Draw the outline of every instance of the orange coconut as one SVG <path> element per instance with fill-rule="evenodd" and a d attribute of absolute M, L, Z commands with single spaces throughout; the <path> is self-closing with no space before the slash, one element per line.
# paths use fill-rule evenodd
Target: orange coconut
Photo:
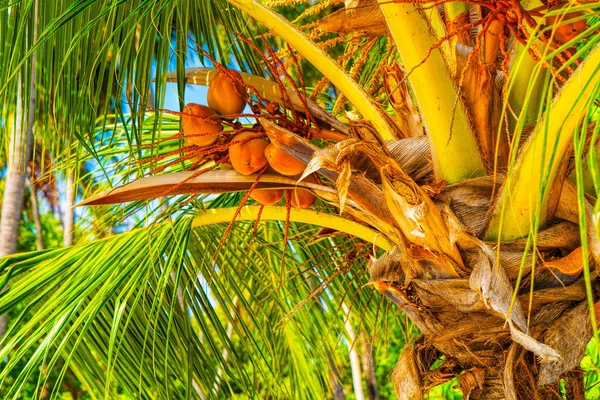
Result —
<path fill-rule="evenodd" d="M 240 114 L 244 109 L 246 105 L 246 88 L 241 84 L 242 80 L 241 74 L 234 70 L 228 70 L 234 79 L 231 78 L 221 71 L 218 72 L 210 84 L 207 95 L 207 99 L 208 105 L 221 115 Z"/>
<path fill-rule="evenodd" d="M 566 43 L 576 38 L 579 34 L 587 29 L 588 25 L 585 18 L 582 18 L 585 14 L 581 11 L 577 11 L 573 12 L 569 12 L 563 15 L 546 16 L 546 23 L 549 25 L 559 25 L 554 28 L 554 39 L 558 42 L 562 44 Z M 550 11 L 558 10 L 564 7 L 563 3 L 551 8 Z M 563 23 L 576 18 L 580 18 L 576 21 L 569 23 Z"/>
<path fill-rule="evenodd" d="M 308 190 L 304 189 L 298 187 L 298 188 L 292 190 L 291 195 L 291 206 L 298 208 L 307 208 L 313 205 L 316 200 L 317 196 Z M 304 180 L 310 183 L 317 183 L 316 179 L 311 174 Z"/>
<path fill-rule="evenodd" d="M 308 190 L 299 188 L 293 190 L 291 197 L 291 206 L 298 208 L 307 208 L 313 205 L 317 197 L 313 193 Z"/>
<path fill-rule="evenodd" d="M 265 205 L 272 205 L 280 201 L 284 193 L 283 189 L 261 189 L 257 190 L 253 190 L 250 195 L 250 197 L 259 203 Z"/>
<path fill-rule="evenodd" d="M 210 108 L 203 105 L 193 103 L 189 103 L 183 108 L 182 123 L 183 131 L 187 144 L 194 144 L 200 146 L 207 146 L 212 144 L 218 139 L 219 135 L 223 128 L 221 123 L 218 119 L 210 120 L 211 121 L 202 119 L 216 115 L 216 112 Z"/>
<path fill-rule="evenodd" d="M 265 155 L 270 166 L 280 174 L 290 176 L 301 174 L 305 170 L 306 164 L 305 164 L 288 154 L 271 143 L 265 149 Z"/>
<path fill-rule="evenodd" d="M 229 155 L 231 164 L 236 171 L 244 175 L 249 175 L 258 171 L 267 164 L 267 160 L 264 154 L 264 150 L 268 143 L 264 138 L 255 138 L 240 144 L 240 142 L 229 147 Z M 255 133 L 244 133 L 234 136 L 233 141 L 239 141 L 249 136 L 255 135 Z"/>

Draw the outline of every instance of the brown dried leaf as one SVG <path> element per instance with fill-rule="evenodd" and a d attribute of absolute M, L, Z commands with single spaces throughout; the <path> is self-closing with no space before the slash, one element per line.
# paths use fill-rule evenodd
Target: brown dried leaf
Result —
<path fill-rule="evenodd" d="M 395 226 L 394 219 L 386 203 L 380 188 L 367 179 L 361 176 L 352 176 L 348 189 L 348 196 L 363 214 L 361 220 L 376 228 L 397 244 L 402 244 L 406 241 L 402 234 Z M 277 141 L 279 148 L 303 162 L 309 164 L 314 154 L 318 149 L 305 139 L 269 121 L 260 120 L 272 142 Z M 337 181 L 338 173 L 321 168 L 318 173 L 333 182 Z M 330 146 L 332 153 L 336 151 L 336 146 Z"/>
<path fill-rule="evenodd" d="M 342 166 L 337 180 L 336 181 L 336 186 L 338 194 L 340 207 L 340 215 L 344 210 L 345 203 L 348 194 L 348 190 L 350 185 L 351 171 L 350 162 L 345 162 Z"/>
<path fill-rule="evenodd" d="M 421 125 L 420 117 L 414 106 L 408 90 L 405 77 L 405 73 L 399 65 L 395 62 L 394 66 L 387 66 L 383 68 L 383 73 L 384 87 L 388 96 L 388 99 L 396 114 L 396 122 L 400 130 L 406 138 L 423 136 L 423 129 Z"/>
<path fill-rule="evenodd" d="M 487 245 L 480 241 L 479 246 L 480 249 L 478 258 L 473 260 L 473 270 L 470 277 L 470 285 L 473 290 L 480 293 L 487 307 L 499 313 L 504 317 L 507 317 L 513 291 L 509 281 L 503 269 L 499 268 L 495 265 L 495 255 Z M 527 331 L 527 323 L 519 303 L 515 303 L 512 308 L 511 317 L 520 329 Z M 479 240 L 473 238 L 474 242 Z"/>
<path fill-rule="evenodd" d="M 505 390 L 506 400 L 518 400 L 516 393 L 515 383 L 514 378 L 514 372 L 516 365 L 516 360 L 520 355 L 523 349 L 514 342 L 509 348 L 504 370 L 504 377 L 503 381 Z"/>
<path fill-rule="evenodd" d="M 583 371 L 570 371 L 563 377 L 565 384 L 565 397 L 570 400 L 585 400 L 586 386 L 584 380 L 584 375 L 588 375 Z"/>
<path fill-rule="evenodd" d="M 81 202 L 76 206 L 83 206 L 121 203 L 126 202 L 151 199 L 162 196 L 172 188 L 176 188 L 169 195 L 201 193 L 220 193 L 246 191 L 250 188 L 256 179 L 256 175 L 244 176 L 233 170 L 206 171 L 198 176 L 191 179 L 189 177 L 195 175 L 196 171 L 190 171 L 158 175 L 139 179 L 130 183 L 95 195 Z M 292 189 L 296 187 L 296 180 L 291 178 L 278 175 L 264 173 L 255 189 Z M 310 190 L 331 200 L 335 200 L 335 191 L 325 186 L 306 182 L 297 185 Z M 189 180 L 183 184 L 179 184 L 187 179 Z"/>
<path fill-rule="evenodd" d="M 419 262 L 425 259 L 423 255 L 424 250 L 416 246 L 409 244 L 408 248 L 401 246 L 396 246 L 391 250 L 385 253 L 378 259 L 372 259 L 369 264 L 369 270 L 371 277 L 371 281 L 392 282 L 401 285 L 406 285 L 405 279 L 409 281 L 415 279 L 431 279 L 437 276 L 436 266 L 435 262 L 437 258 L 429 253 L 429 258 L 424 262 Z"/>
<path fill-rule="evenodd" d="M 556 361 L 560 359 L 560 354 L 555 350 L 549 346 L 545 345 L 534 339 L 534 338 L 518 329 L 515 327 L 511 320 L 507 320 L 509 325 L 512 339 L 517 343 L 518 343 L 526 349 L 532 352 L 540 358 L 544 362 Z"/>
<path fill-rule="evenodd" d="M 557 217 L 574 223 L 579 225 L 579 216 L 577 190 L 574 184 L 566 179 L 563 184 L 559 201 L 555 215 Z M 600 221 L 599 216 L 595 214 L 592 204 L 586 199 L 584 204 L 585 208 L 585 215 L 587 230 L 587 235 L 590 254 L 596 263 L 600 265 L 600 227 L 597 222 Z"/>
<path fill-rule="evenodd" d="M 370 37 L 389 36 L 389 31 L 386 23 L 378 3 L 374 0 L 359 0 L 355 7 L 349 6 L 332 13 L 319 21 L 317 25 L 322 31 L 334 33 L 344 36 L 349 34 L 361 32 Z"/>
<path fill-rule="evenodd" d="M 470 265 L 473 269 L 469 279 L 470 288 L 481 295 L 486 307 L 505 318 L 509 326 L 512 339 L 528 350 L 533 352 L 543 360 L 556 360 L 560 358 L 559 354 L 553 349 L 537 341 L 529 335 L 528 325 L 519 301 L 517 298 L 511 308 L 513 289 L 505 271 L 500 265 L 496 265 L 496 255 L 486 243 L 468 234 L 460 228 L 460 223 L 452 213 L 448 206 L 444 206 L 444 213 L 453 236 L 456 236 L 457 243 L 463 248 L 473 251 L 477 255 L 470 259 Z M 509 317 L 509 309 L 511 309 Z"/>
<path fill-rule="evenodd" d="M 507 167 L 509 153 L 508 136 L 503 132 L 498 135 L 498 125 L 501 120 L 502 100 L 501 93 L 496 89 L 495 80 L 495 63 L 484 65 L 472 59 L 466 70 L 464 65 L 458 65 L 458 72 L 463 74 L 464 80 L 462 88 L 466 105 L 470 112 L 471 118 L 481 153 L 485 161 L 487 172 L 493 172 L 495 163 L 498 169 L 502 171 Z"/>
<path fill-rule="evenodd" d="M 538 232 L 536 236 L 536 248 L 540 251 L 552 251 L 558 249 L 573 250 L 580 246 L 580 235 L 579 226 L 571 222 L 566 221 L 562 221 Z M 527 237 L 510 242 L 503 242 L 500 248 L 504 251 L 523 251 L 527 244 Z"/>
<path fill-rule="evenodd" d="M 392 382 L 395 391 L 399 399 L 412 400 L 421 400 L 423 388 L 422 385 L 422 372 L 418 363 L 413 344 L 407 344 L 402 351 L 392 374 Z"/>
<path fill-rule="evenodd" d="M 300 176 L 299 181 L 303 180 L 312 174 L 322 169 L 326 169 L 338 173 L 338 174 L 335 184 L 338 194 L 340 209 L 340 214 L 343 212 L 347 197 L 350 184 L 351 174 L 352 171 L 349 160 L 340 160 L 338 145 L 320 149 L 315 151 L 312 158 L 306 167 L 302 175 Z"/>
<path fill-rule="evenodd" d="M 386 144 L 391 157 L 397 161 L 411 178 L 416 181 L 424 178 L 433 173 L 430 146 L 426 136 L 422 136 L 415 137 L 388 142 Z"/>
<path fill-rule="evenodd" d="M 470 279 L 471 289 L 480 293 L 486 305 L 492 310 L 507 318 L 513 291 L 509 281 L 503 269 L 495 265 L 495 255 L 488 246 L 480 241 L 480 247 L 481 251 L 479 260 L 473 267 Z M 527 322 L 518 299 L 513 305 L 510 317 L 507 321 L 510 328 L 511 336 L 513 340 L 534 353 L 544 360 L 555 360 L 560 358 L 559 354 L 553 349 L 537 341 L 528 334 Z"/>
<path fill-rule="evenodd" d="M 405 252 L 400 246 L 395 246 L 394 248 L 380 257 L 379 259 L 371 258 L 368 267 L 371 277 L 369 283 L 373 285 L 376 289 L 398 306 L 419 328 L 422 332 L 427 333 L 437 332 L 442 328 L 439 324 L 439 321 L 429 313 L 422 310 L 417 311 L 420 307 L 411 300 L 406 292 L 406 279 L 413 275 L 420 276 L 420 267 L 411 257 L 407 257 Z"/>
<path fill-rule="evenodd" d="M 500 251 L 500 264 L 505 271 L 509 279 L 516 279 L 520 272 L 523 253 L 521 252 Z M 532 255 L 528 254 L 523 267 L 522 275 L 527 276 L 530 272 L 532 268 Z M 471 258 L 480 256 L 478 252 L 466 251 L 462 252 L 466 265 L 471 265 L 472 263 Z M 493 244 L 487 244 L 491 247 Z"/>
<path fill-rule="evenodd" d="M 449 240 L 450 234 L 436 206 L 426 193 L 394 162 L 390 162 L 380 169 L 382 180 L 383 192 L 387 203 L 394 216 L 396 222 L 406 237 L 413 243 L 440 255 L 445 255 L 457 265 L 462 267 L 463 263 L 461 256 L 453 242 Z M 445 269 L 440 271 L 438 277 L 455 278 L 459 276 L 455 268 L 450 264 L 445 265 L 439 264 Z"/>
<path fill-rule="evenodd" d="M 535 276 L 534 284 L 536 289 L 545 289 L 555 287 L 561 287 L 568 286 L 575 282 L 582 272 L 583 270 L 583 259 L 582 248 L 579 247 L 566 256 L 562 258 L 550 261 L 544 262 L 540 271 Z"/>
<path fill-rule="evenodd" d="M 470 179 L 445 187 L 439 195 L 434 198 L 437 204 L 443 203 L 449 206 L 453 213 L 458 219 L 474 236 L 480 237 L 487 227 L 488 223 L 487 213 L 492 204 L 493 198 L 494 188 L 496 188 L 495 193 L 498 193 L 498 189 L 502 184 L 505 178 L 501 175 L 495 176 L 486 176 Z"/>
<path fill-rule="evenodd" d="M 577 195 L 577 191 L 576 186 L 569 182 L 565 182 L 562 188 L 561 193 L 555 215 L 555 217 L 577 224 L 579 223 L 578 200 Z"/>
<path fill-rule="evenodd" d="M 371 257 L 367 266 L 370 276 L 370 282 L 381 282 L 403 284 L 405 280 L 405 275 L 401 263 L 403 259 L 403 254 L 398 246 L 394 246 L 390 251 L 384 253 L 381 257 L 377 258 Z"/>
<path fill-rule="evenodd" d="M 472 390 L 476 388 L 483 388 L 484 380 L 484 368 L 473 368 L 472 370 L 466 371 L 462 374 L 458 375 L 458 377 L 460 384 L 460 389 L 463 394 L 463 400 L 469 400 Z"/>
<path fill-rule="evenodd" d="M 308 176 L 319 171 L 319 170 L 324 169 L 334 172 L 338 172 L 341 167 L 337 161 L 337 156 L 339 153 L 337 146 L 331 146 L 324 148 L 315 150 L 313 154 L 304 171 L 299 179 L 299 182 L 303 180 Z"/>
<path fill-rule="evenodd" d="M 540 290 L 536 290 L 532 299 L 531 307 L 534 311 L 546 305 L 557 307 L 556 305 L 560 302 L 565 302 L 570 303 L 580 301 L 586 299 L 585 282 L 581 277 L 580 280 L 566 287 L 560 287 Z M 528 304 L 530 300 L 530 293 L 528 292 L 518 296 L 519 301 L 523 304 Z"/>
<path fill-rule="evenodd" d="M 560 360 L 544 361 L 541 363 L 538 381 L 538 385 L 547 385 L 558 381 L 562 374 L 577 367 L 584 355 L 586 347 L 592 335 L 592 326 L 590 320 L 590 314 L 587 302 L 583 301 L 560 317 L 553 324 L 544 335 L 544 343 L 558 351 L 562 357 Z"/>
<path fill-rule="evenodd" d="M 430 280 L 414 279 L 410 282 L 415 285 L 417 295 L 425 306 L 433 310 L 443 310 L 451 307 L 461 312 L 468 313 L 484 310 L 485 306 L 479 294 L 471 290 L 468 279 L 434 279 Z"/>
<path fill-rule="evenodd" d="M 422 178 L 431 172 L 431 161 L 429 145 L 425 137 L 403 139 L 386 143 L 392 156 L 408 174 L 418 179 Z M 270 141 L 279 148 L 306 164 L 308 164 L 318 148 L 305 139 L 268 120 L 260 120 L 261 123 L 265 129 Z M 332 155 L 338 155 L 342 151 L 347 154 L 358 149 L 349 147 L 361 145 L 361 142 L 354 139 L 347 139 L 333 146 L 329 146 Z M 323 156 L 327 153 L 321 153 Z"/>

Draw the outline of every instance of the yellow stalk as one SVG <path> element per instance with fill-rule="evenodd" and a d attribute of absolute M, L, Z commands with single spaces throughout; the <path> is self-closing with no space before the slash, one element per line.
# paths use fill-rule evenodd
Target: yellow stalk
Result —
<path fill-rule="evenodd" d="M 315 66 L 332 84 L 336 86 L 345 97 L 352 103 L 365 119 L 371 122 L 379 133 L 383 140 L 396 140 L 392 130 L 387 122 L 384 115 L 370 99 L 369 95 L 331 58 L 311 41 L 301 32 L 294 27 L 286 20 L 278 14 L 270 10 L 255 0 L 228 0 L 231 4 L 244 11 L 280 37 L 301 54 L 307 60 Z"/>
<path fill-rule="evenodd" d="M 525 145 L 515 166 L 509 172 L 499 200 L 494 210 L 487 234 L 487 239 L 507 241 L 523 237 L 527 235 L 532 226 L 536 213 L 540 216 L 537 229 L 544 227 L 550 191 L 562 160 L 572 138 L 573 132 L 585 114 L 592 96 L 597 94 L 597 86 L 600 81 L 600 46 L 596 46 L 563 88 L 545 116 L 538 124 L 532 135 Z M 536 210 L 539 200 L 541 208 Z M 547 180 L 544 188 L 541 184 Z"/>
<path fill-rule="evenodd" d="M 519 124 L 523 128 L 534 123 L 538 118 L 540 108 L 541 96 L 543 92 L 544 75 L 548 71 L 527 52 L 527 48 L 518 42 L 514 59 L 515 64 L 509 79 L 509 83 L 507 96 L 510 109 L 504 110 L 508 114 L 509 129 L 512 135 Z M 544 52 L 545 44 L 539 40 L 535 42 L 536 47 Z M 527 105 L 526 111 L 524 109 L 526 103 Z"/>
<path fill-rule="evenodd" d="M 338 231 L 346 233 L 374 244 L 385 251 L 389 251 L 393 247 L 392 243 L 388 241 L 386 237 L 376 231 L 356 222 L 345 219 L 338 216 L 309 209 L 302 209 L 292 208 L 290 211 L 290 221 L 314 225 L 334 229 Z M 229 223 L 233 218 L 237 208 L 223 208 L 219 209 L 210 209 L 194 219 L 193 224 L 194 227 L 218 224 L 219 223 Z M 282 221 L 286 221 L 286 207 L 265 206 L 260 214 L 261 221 L 269 221 L 273 220 Z M 256 220 L 258 218 L 260 206 L 246 206 L 241 209 L 236 221 Z"/>
<path fill-rule="evenodd" d="M 526 46 L 517 42 L 508 80 L 507 93 L 509 107 L 505 107 L 504 113 L 507 113 L 509 133 L 514 134 L 516 129 L 520 130 L 534 123 L 538 120 L 540 109 L 540 105 L 544 91 L 544 84 L 545 74 L 550 73 L 547 68 L 543 67 L 541 62 L 535 60 L 529 53 L 529 49 L 537 49 L 544 57 L 548 50 L 546 44 L 538 38 L 539 30 L 536 30 L 536 34 L 531 36 Z M 534 0 L 529 3 L 529 8 L 536 8 L 542 5 L 541 0 Z"/>
<path fill-rule="evenodd" d="M 431 146 L 435 173 L 437 178 L 452 183 L 468 178 L 484 175 L 483 162 L 464 106 L 460 100 L 456 103 L 457 91 L 440 51 L 434 50 L 423 64 L 428 49 L 437 42 L 437 38 L 431 32 L 428 24 L 418 8 L 411 4 L 390 2 L 386 0 L 378 0 L 407 72 L 412 71 L 409 79 L 412 85 L 420 109 L 423 115 Z"/>
<path fill-rule="evenodd" d="M 462 16 L 463 14 L 468 16 L 469 12 L 469 8 L 468 3 L 464 2 L 456 1 L 444 3 L 444 7 L 446 15 L 446 19 L 449 21 L 453 21 Z"/>
<path fill-rule="evenodd" d="M 448 32 L 456 32 L 465 25 L 469 23 L 469 15 L 470 13 L 468 4 L 464 2 L 454 1 L 444 3 L 445 15 L 445 19 Z M 471 47 L 473 46 L 470 29 L 454 36 L 447 42 L 451 45 L 453 50 L 455 50 L 458 43 Z M 449 69 L 455 75 L 460 72 L 455 69 Z M 455 56 L 455 51 L 452 52 Z"/>
<path fill-rule="evenodd" d="M 508 118 L 509 129 L 511 134 L 515 132 L 518 124 L 524 127 L 534 123 L 538 119 L 538 115 L 540 107 L 541 96 L 543 92 L 544 76 L 548 71 L 528 53 L 530 48 L 535 48 L 545 56 L 548 47 L 536 36 L 540 33 L 536 29 L 536 34 L 531 36 L 527 46 L 517 42 L 513 62 L 510 68 L 510 75 L 508 83 L 508 103 L 511 109 L 504 111 L 509 113 Z M 542 5 L 541 0 L 532 0 L 529 5 L 529 8 L 536 8 Z M 522 111 L 527 104 L 525 113 Z"/>
<path fill-rule="evenodd" d="M 448 33 L 445 23 L 436 7 L 425 7 L 424 13 L 434 34 L 439 38 L 446 36 Z M 456 53 L 454 50 L 454 43 L 449 40 L 443 42 L 439 49 L 441 52 L 447 68 L 455 75 L 457 67 Z"/>

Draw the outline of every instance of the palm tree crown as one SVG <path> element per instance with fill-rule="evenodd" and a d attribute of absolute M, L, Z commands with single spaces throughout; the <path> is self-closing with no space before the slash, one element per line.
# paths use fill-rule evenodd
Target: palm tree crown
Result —
<path fill-rule="evenodd" d="M 67 176 L 71 201 L 77 195 L 89 233 L 72 246 L 0 258 L 0 315 L 10 314 L 9 327 L 0 342 L 0 388 L 7 398 L 58 396 L 64 377 L 72 374 L 90 396 L 146 398 L 342 398 L 351 386 L 356 398 L 388 396 L 390 363 L 397 363 L 389 383 L 401 399 L 421 399 L 429 390 L 460 391 L 465 399 L 584 398 L 584 381 L 578 367 L 596 327 L 596 266 L 600 259 L 596 196 L 600 181 L 596 158 L 600 52 L 600 3 L 437 2 L 368 0 L 307 2 L 243 0 L 97 1 L 36 6 L 36 1 L 18 1 L 1 9 L 3 132 L 22 126 L 21 112 L 31 112 L 36 142 L 55 160 L 52 173 Z M 208 86 L 208 96 L 190 98 L 189 85 Z M 403 349 L 392 361 L 381 354 L 392 348 Z M 388 370 L 375 372 L 373 345 L 379 362 Z M 174 97 L 179 109 L 164 108 Z"/>

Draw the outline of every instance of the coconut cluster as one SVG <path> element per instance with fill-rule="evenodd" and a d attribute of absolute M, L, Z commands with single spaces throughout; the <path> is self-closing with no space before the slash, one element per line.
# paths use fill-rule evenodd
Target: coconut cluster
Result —
<path fill-rule="evenodd" d="M 242 83 L 242 76 L 235 70 L 220 70 L 209 85 L 207 96 L 208 106 L 192 103 L 185 104 L 181 121 L 186 144 L 202 147 L 209 146 L 215 143 L 223 129 L 221 118 L 242 113 L 247 104 L 247 94 L 246 89 Z M 231 166 L 239 173 L 243 175 L 251 175 L 263 169 L 268 164 L 270 168 L 269 172 L 276 173 L 286 176 L 299 177 L 304 170 L 306 165 L 275 146 L 264 138 L 252 138 L 257 133 L 249 132 L 235 134 L 232 138 L 232 143 L 228 149 Z M 284 189 L 257 189 L 252 192 L 250 197 L 263 205 L 272 205 L 283 199 Z M 308 190 L 298 188 L 291 191 L 291 206 L 303 208 L 309 207 L 316 201 L 316 196 Z M 307 181 L 316 182 L 313 176 L 308 176 Z"/>

